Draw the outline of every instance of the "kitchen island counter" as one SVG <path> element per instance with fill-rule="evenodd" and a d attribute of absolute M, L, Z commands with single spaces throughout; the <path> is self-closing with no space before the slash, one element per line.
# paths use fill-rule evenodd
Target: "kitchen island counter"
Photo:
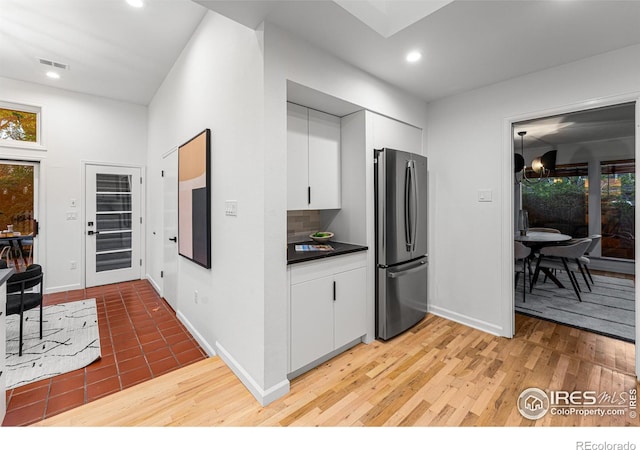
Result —
<path fill-rule="evenodd" d="M 329 251 L 295 251 L 295 245 L 319 245 L 315 242 L 310 240 L 302 242 L 289 243 L 287 247 L 287 263 L 288 265 L 341 255 L 368 250 L 367 246 L 344 243 L 333 241 L 326 242 L 334 249 Z"/>

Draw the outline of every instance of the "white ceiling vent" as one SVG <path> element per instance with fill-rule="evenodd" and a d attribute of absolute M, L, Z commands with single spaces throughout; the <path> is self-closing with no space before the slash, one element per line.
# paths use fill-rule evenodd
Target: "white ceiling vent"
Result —
<path fill-rule="evenodd" d="M 50 67 L 57 68 L 63 70 L 69 70 L 69 65 L 65 63 L 58 62 L 42 58 L 39 58 L 39 63 Z"/>

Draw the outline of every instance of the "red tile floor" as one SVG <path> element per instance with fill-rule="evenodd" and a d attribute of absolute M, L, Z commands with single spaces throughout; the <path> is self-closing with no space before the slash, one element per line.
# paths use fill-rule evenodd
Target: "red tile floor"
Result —
<path fill-rule="evenodd" d="M 102 358 L 84 368 L 7 391 L 7 412 L 2 426 L 20 426 L 32 424 L 46 418 L 156 377 L 207 357 L 203 350 L 177 318 L 175 313 L 146 280 L 128 282 L 46 295 L 44 305 L 54 304 L 96 297 Z"/>

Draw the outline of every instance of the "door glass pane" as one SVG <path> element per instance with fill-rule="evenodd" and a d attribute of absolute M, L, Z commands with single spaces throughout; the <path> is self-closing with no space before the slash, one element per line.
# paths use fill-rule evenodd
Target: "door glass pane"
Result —
<path fill-rule="evenodd" d="M 601 227 L 602 231 L 601 250 L 601 256 L 634 260 L 635 254 L 635 160 L 626 160 L 624 161 L 609 161 L 601 163 L 601 180 L 600 184 L 601 194 Z"/>
<path fill-rule="evenodd" d="M 99 231 L 126 230 L 131 230 L 132 213 L 106 213 L 104 214 L 98 214 L 96 218 L 97 219 L 96 228 Z"/>
<path fill-rule="evenodd" d="M 100 232 L 96 236 L 96 272 L 101 272 L 132 267 L 132 205 L 131 176 L 119 174 L 96 174 L 96 231 Z"/>
<path fill-rule="evenodd" d="M 121 194 L 97 194 L 97 201 L 96 206 L 98 212 L 127 211 L 131 211 L 131 194 L 125 193 Z"/>
<path fill-rule="evenodd" d="M 119 269 L 127 268 L 131 268 L 131 261 L 132 251 L 122 251 L 124 252 L 119 252 L 99 254 L 96 255 L 96 272 L 100 272 Z"/>
<path fill-rule="evenodd" d="M 100 234 L 96 235 L 96 250 L 99 252 L 103 251 L 122 250 L 130 250 L 132 238 L 131 232 L 115 232 L 117 233 Z"/>
<path fill-rule="evenodd" d="M 96 174 L 97 192 L 131 192 L 131 175 L 109 174 Z"/>
<path fill-rule="evenodd" d="M 25 235 L 33 234 L 35 225 L 34 218 L 34 165 L 3 163 L 0 167 L 0 231 L 6 231 L 10 230 Z M 22 240 L 22 254 L 14 242 L 7 240 L 0 240 L 0 250 L 4 251 L 8 261 L 8 265 L 18 271 L 24 270 L 28 264 L 32 263 L 33 249 L 33 239 Z"/>

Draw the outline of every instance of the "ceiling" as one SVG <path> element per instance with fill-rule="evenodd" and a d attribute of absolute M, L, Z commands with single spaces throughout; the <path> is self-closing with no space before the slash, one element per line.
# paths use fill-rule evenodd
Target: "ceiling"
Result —
<path fill-rule="evenodd" d="M 286 1 L 148 0 L 142 9 L 133 9 L 122 0 L 1 0 L 0 29 L 0 76 L 56 86 L 61 88 L 147 105 L 207 10 L 215 10 L 253 29 L 266 20 L 360 68 L 428 102 L 479 87 L 616 49 L 640 43 L 640 1 L 525 1 L 465 0 Z M 39 58 L 70 64 L 58 80 L 50 80 L 43 76 L 49 68 L 39 63 Z M 422 51 L 423 59 L 414 65 L 405 62 L 405 53 L 415 49 Z"/>
<path fill-rule="evenodd" d="M 147 105 L 205 14 L 207 10 L 190 0 L 148 0 L 142 9 L 134 9 L 123 0 L 0 0 L 0 76 L 49 85 L 64 89 Z M 61 79 L 49 80 L 44 74 L 53 68 L 39 63 L 40 58 L 69 65 L 69 70 L 59 70 Z"/>
<path fill-rule="evenodd" d="M 334 1 L 239 1 L 195 0 L 201 4 L 253 28 L 267 20 L 354 65 L 429 102 L 440 98 L 620 48 L 640 43 L 640 1 L 578 1 L 510 0 L 506 1 L 458 0 L 448 3 L 386 38 Z M 383 11 L 385 5 L 394 4 L 396 8 L 388 11 L 388 21 L 400 16 L 399 5 L 411 10 L 418 3 L 429 3 L 430 0 L 420 2 L 398 0 L 391 2 L 355 2 L 373 4 Z M 414 49 L 421 50 L 423 59 L 413 66 L 405 61 L 406 52 Z"/>
<path fill-rule="evenodd" d="M 514 125 L 514 149 L 520 149 L 522 143 L 529 150 L 536 148 L 555 148 L 559 145 L 593 141 L 617 139 L 635 136 L 635 102 L 580 111 L 567 114 L 554 116 L 519 122 Z M 526 131 L 523 142 L 517 132 Z"/>

